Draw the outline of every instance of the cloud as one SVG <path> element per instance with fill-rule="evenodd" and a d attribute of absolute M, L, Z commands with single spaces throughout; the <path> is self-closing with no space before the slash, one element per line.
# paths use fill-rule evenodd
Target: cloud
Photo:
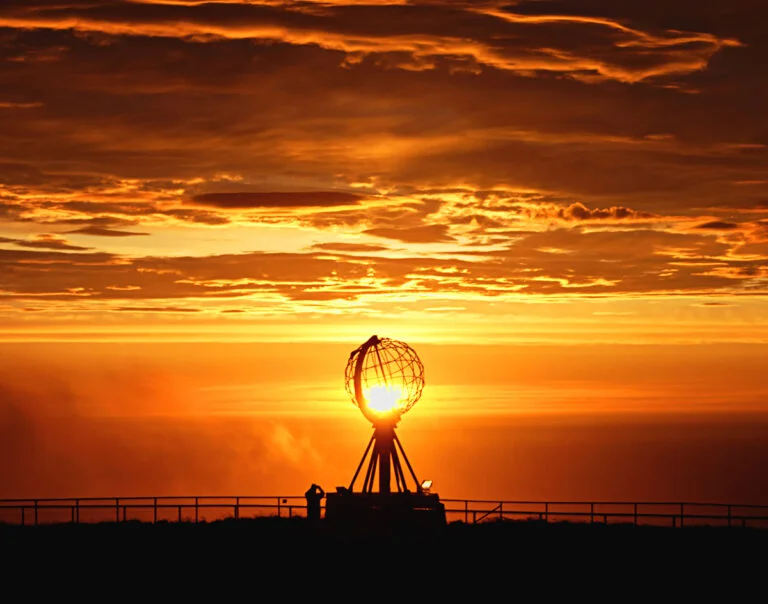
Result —
<path fill-rule="evenodd" d="M 187 201 L 187 203 L 223 209 L 281 208 L 306 207 L 322 207 L 352 205 L 358 203 L 363 197 L 355 194 L 340 192 L 239 192 L 235 193 L 210 193 L 198 195 Z"/>
<path fill-rule="evenodd" d="M 339 242 L 341 243 L 328 243 L 316 244 L 312 247 L 315 249 L 327 251 L 346 252 L 352 253 L 359 252 L 364 253 L 386 251 L 384 250 L 390 249 L 385 246 L 369 244 L 360 244 Z"/>
<path fill-rule="evenodd" d="M 615 206 L 608 208 L 589 208 L 582 203 L 576 202 L 565 207 L 549 204 L 512 205 L 512 209 L 517 210 L 521 214 L 534 219 L 557 219 L 567 221 L 606 221 L 645 220 L 655 217 L 652 213 L 634 210 L 623 206 Z"/>
<path fill-rule="evenodd" d="M 69 233 L 73 233 L 104 237 L 118 237 L 139 236 L 148 235 L 148 233 L 131 231 L 121 231 L 93 225 L 89 225 L 72 231 L 68 231 Z"/>
<path fill-rule="evenodd" d="M 115 36 L 179 37 L 200 42 L 221 39 L 260 39 L 298 45 L 314 45 L 326 50 L 379 55 L 405 53 L 411 59 L 389 62 L 401 68 L 431 68 L 431 58 L 474 60 L 478 65 L 521 73 L 549 72 L 568 74 L 588 82 L 595 78 L 634 82 L 656 77 L 692 73 L 705 67 L 712 56 L 725 47 L 739 45 L 737 40 L 705 33 L 670 30 L 651 32 L 627 26 L 613 19 L 568 15 L 527 15 L 497 8 L 494 3 L 476 6 L 441 3 L 377 6 L 327 6 L 321 11 L 296 10 L 294 5 L 218 3 L 186 4 L 152 2 L 143 4 L 98 4 L 87 6 L 52 6 L 8 7 L 0 13 L 0 25 L 12 28 L 72 29 Z"/>
<path fill-rule="evenodd" d="M 710 221 L 696 225 L 694 228 L 702 230 L 730 230 L 739 229 L 740 225 L 736 223 L 726 221 L 718 220 Z"/>
<path fill-rule="evenodd" d="M 705 302 L 700 302 L 693 304 L 693 306 L 706 307 L 712 307 L 716 308 L 723 307 L 731 307 L 736 306 L 732 303 L 713 301 L 703 301 Z"/>
<path fill-rule="evenodd" d="M 706 207 L 709 202 L 754 207 L 759 192 L 733 191 L 733 182 L 758 181 L 766 168 L 760 151 L 720 147 L 715 143 L 753 140 L 760 137 L 753 125 L 760 108 L 748 96 L 720 95 L 711 99 L 704 81 L 699 95 L 682 95 L 673 89 L 643 86 L 627 89 L 601 83 L 588 84 L 536 70 L 522 75 L 495 68 L 476 74 L 451 72 L 450 58 L 437 59 L 435 69 L 417 74 L 376 63 L 382 53 L 363 53 L 353 68 L 341 67 L 344 52 L 314 45 L 266 44 L 223 38 L 194 42 L 178 37 L 114 36 L 100 46 L 69 31 L 16 30 L 13 48 L 66 47 L 60 61 L 24 64 L 0 70 L 0 87 L 33 92 L 45 103 L 45 120 L 15 120 L 0 131 L 0 148 L 18 148 L 16 169 L 3 169 L 0 178 L 18 193 L 80 195 L 82 205 L 95 196 L 125 197 L 125 212 L 150 213 L 149 204 L 135 204 L 137 199 L 177 201 L 211 193 L 216 174 L 229 173 L 242 178 L 237 186 L 257 191 L 350 189 L 351 183 L 374 182 L 383 190 L 460 185 L 483 189 L 505 188 L 566 194 L 590 207 L 628 207 L 655 212 L 668 203 Z M 740 53 L 759 63 L 758 51 L 748 47 L 718 54 L 722 72 L 735 75 Z M 456 11 L 437 6 L 426 10 L 449 34 L 463 25 Z M 206 224 L 227 224 L 226 216 L 175 213 L 174 218 Z M 545 23 L 519 22 L 514 27 L 596 27 L 574 20 Z M 357 21 L 343 11 L 325 16 L 331 24 Z M 397 23 L 382 21 L 379 35 L 397 37 Z M 56 78 L 68 80 L 68 97 L 61 100 Z M 579 30 L 563 38 L 567 46 L 581 45 Z M 474 35 L 484 35 L 481 25 L 499 18 L 471 13 L 481 20 Z M 169 183 L 165 191 L 151 191 L 151 181 Z M 304 83 L 300 90 L 287 84 L 286 74 Z M 746 76 L 728 85 L 735 91 L 746 85 Z M 622 30 L 600 24 L 597 29 L 609 33 Z M 225 211 L 224 201 L 210 208 Z M 665 107 L 662 121 L 656 108 Z M 58 159 L 67 156 L 66 170 Z"/>
<path fill-rule="evenodd" d="M 42 107 L 44 104 L 37 102 L 22 102 L 0 101 L 0 109 L 26 109 Z"/>
<path fill-rule="evenodd" d="M 442 253 L 419 254 L 416 250 L 390 250 L 391 256 L 375 256 L 356 251 L 320 251 L 316 253 L 228 254 L 200 257 L 147 257 L 133 258 L 83 253 L 0 250 L 1 299 L 23 301 L 30 310 L 47 310 L 50 318 L 66 309 L 71 330 L 75 324 L 88 325 L 97 317 L 110 322 L 130 320 L 130 315 L 140 313 L 149 323 L 178 322 L 185 316 L 205 324 L 215 319 L 226 321 L 274 320 L 343 315 L 349 320 L 393 311 L 393 300 L 400 313 L 461 303 L 477 311 L 482 304 L 495 303 L 483 311 L 497 313 L 523 301 L 562 303 L 573 296 L 618 300 L 632 297 L 713 296 L 731 297 L 759 293 L 767 255 L 743 257 L 725 255 L 732 244 L 707 234 L 675 233 L 651 230 L 585 231 L 580 227 L 517 233 L 496 249 L 468 248 L 453 244 Z"/>
<path fill-rule="evenodd" d="M 41 234 L 32 239 L 26 240 L 6 238 L 1 239 L 4 242 L 11 243 L 23 247 L 41 249 L 57 250 L 76 251 L 86 251 L 93 248 L 78 246 L 71 244 L 64 238 L 58 235 L 50 234 Z"/>
<path fill-rule="evenodd" d="M 427 243 L 452 242 L 456 239 L 448 234 L 448 226 L 434 224 L 408 228 L 392 228 L 382 227 L 364 230 L 364 233 L 378 237 L 397 240 L 406 243 Z"/>
<path fill-rule="evenodd" d="M 195 210 L 196 209 L 170 208 L 162 211 L 163 214 L 185 221 L 214 226 L 227 225 L 230 221 L 227 217 L 214 212 Z"/>
<path fill-rule="evenodd" d="M 168 312 L 172 313 L 183 312 L 200 312 L 200 309 L 196 308 L 164 306 L 130 306 L 128 307 L 117 307 L 113 310 L 120 312 L 139 312 L 162 313 Z"/>
<path fill-rule="evenodd" d="M 346 3 L 24 2 L 2 2 L 0 90 L 9 91 L 0 102 L 40 106 L 1 109 L 0 147 L 1 287 L 10 322 L 18 299 L 37 316 L 123 320 L 121 308 L 196 309 L 189 320 L 212 320 L 248 300 L 246 317 L 332 312 L 375 316 L 398 296 L 398 309 L 437 308 L 518 297 L 731 295 L 764 291 L 760 268 L 768 254 L 760 218 L 764 213 L 768 134 L 762 129 L 766 83 L 754 67 L 768 61 L 757 14 L 749 23 L 734 16 L 744 5 L 737 1 L 727 14 L 705 3 L 618 3 L 599 0 L 572 2 L 440 2 L 355 7 Z M 88 250 L 65 238 L 90 235 Z M 162 309 L 170 323 L 184 319 Z"/>

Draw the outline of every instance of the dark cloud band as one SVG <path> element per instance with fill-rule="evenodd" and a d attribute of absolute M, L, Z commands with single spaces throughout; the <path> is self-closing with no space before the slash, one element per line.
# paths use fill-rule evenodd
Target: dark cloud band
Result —
<path fill-rule="evenodd" d="M 222 209 L 288 208 L 311 207 L 327 207 L 351 205 L 358 203 L 363 198 L 358 195 L 341 192 L 238 192 L 234 193 L 208 193 L 195 196 L 185 203 Z"/>

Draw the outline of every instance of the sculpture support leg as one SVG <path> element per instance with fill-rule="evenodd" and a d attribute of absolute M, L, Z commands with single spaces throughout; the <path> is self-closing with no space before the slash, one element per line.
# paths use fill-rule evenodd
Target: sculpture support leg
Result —
<path fill-rule="evenodd" d="M 394 443 L 394 427 L 388 425 L 386 426 L 380 426 L 376 427 L 374 436 L 376 440 L 376 452 L 379 458 L 379 493 L 391 493 L 391 454 Z"/>
<path fill-rule="evenodd" d="M 392 477 L 394 473 L 396 491 L 400 493 L 408 491 L 406 476 L 402 462 L 403 460 L 416 486 L 416 492 L 421 492 L 421 487 L 395 431 L 394 424 L 375 425 L 375 429 L 348 489 L 353 492 L 355 483 L 364 464 L 368 460 L 362 488 L 362 493 L 373 493 L 376 482 L 376 474 L 378 470 L 378 493 L 388 494 L 392 492 Z"/>

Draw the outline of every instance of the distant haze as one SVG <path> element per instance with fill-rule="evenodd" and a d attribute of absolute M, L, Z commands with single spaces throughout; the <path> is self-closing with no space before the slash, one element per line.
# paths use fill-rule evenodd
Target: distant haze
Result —
<path fill-rule="evenodd" d="M 370 426 L 346 397 L 342 383 L 345 347 L 338 345 L 132 345 L 5 345 L 0 350 L 4 369 L 0 374 L 0 453 L 3 458 L 0 497 L 232 494 L 300 495 L 312 481 L 331 487 L 348 483 L 370 435 Z M 606 348 L 581 349 L 581 360 L 562 350 L 522 347 L 514 353 L 498 349 L 500 364 L 492 371 L 487 362 L 493 347 L 423 347 L 427 373 L 425 396 L 401 421 L 399 433 L 419 477 L 434 479 L 437 493 L 457 498 L 698 500 L 767 503 L 768 488 L 762 470 L 768 460 L 768 415 L 761 408 L 759 377 L 743 362 L 740 381 L 730 386 L 701 359 L 696 401 L 684 366 L 646 378 L 632 378 L 626 361 Z M 523 378 L 528 366 L 556 356 L 550 372 Z M 583 354 L 594 355 L 589 364 L 601 371 L 585 369 Z M 636 359 L 655 352 L 642 347 L 635 351 Z M 453 356 L 460 369 L 445 367 Z"/>

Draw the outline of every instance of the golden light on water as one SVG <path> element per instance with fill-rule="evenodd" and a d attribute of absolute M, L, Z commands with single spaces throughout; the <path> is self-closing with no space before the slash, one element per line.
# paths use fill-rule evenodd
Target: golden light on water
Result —
<path fill-rule="evenodd" d="M 392 412 L 398 410 L 404 397 L 402 389 L 396 386 L 384 386 L 379 385 L 369 387 L 365 392 L 365 398 L 369 409 L 378 414 L 384 415 Z"/>

